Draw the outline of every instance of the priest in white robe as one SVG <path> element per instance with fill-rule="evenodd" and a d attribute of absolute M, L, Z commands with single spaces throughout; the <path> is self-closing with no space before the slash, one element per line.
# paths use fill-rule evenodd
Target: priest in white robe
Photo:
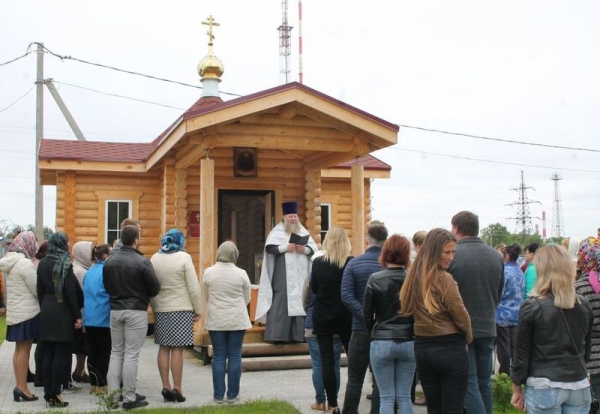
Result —
<path fill-rule="evenodd" d="M 258 322 L 266 323 L 264 339 L 270 342 L 304 342 L 304 322 L 305 314 L 302 303 L 302 287 L 310 271 L 311 257 L 317 250 L 317 246 L 307 230 L 300 224 L 298 214 L 298 203 L 293 201 L 282 203 L 283 220 L 273 228 L 267 238 L 263 256 L 263 261 L 257 305 L 256 316 Z M 298 240 L 303 237 L 309 239 L 300 241 L 301 244 L 290 242 L 290 238 Z"/>

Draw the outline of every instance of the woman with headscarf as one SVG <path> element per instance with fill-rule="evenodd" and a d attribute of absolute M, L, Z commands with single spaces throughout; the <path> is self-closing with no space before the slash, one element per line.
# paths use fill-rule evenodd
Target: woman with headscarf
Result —
<path fill-rule="evenodd" d="M 93 243 L 90 241 L 81 241 L 74 244 L 72 249 L 73 265 L 73 271 L 79 283 L 78 294 L 83 295 L 83 279 L 86 273 L 92 264 L 92 255 Z M 85 370 L 88 350 L 87 336 L 83 330 L 76 331 L 76 339 L 74 352 L 76 355 L 76 366 L 71 376 L 73 381 L 83 383 L 89 383 L 90 379 L 88 374 Z"/>
<path fill-rule="evenodd" d="M 49 251 L 46 257 L 39 264 L 37 274 L 37 291 L 41 309 L 40 318 L 40 339 L 44 344 L 44 372 L 43 377 L 46 404 L 51 407 L 65 407 L 69 403 L 62 400 L 61 393 L 62 384 L 69 374 L 69 363 L 75 338 L 75 329 L 81 329 L 82 323 L 81 307 L 76 292 L 78 282 L 73 272 L 73 268 L 69 252 L 68 239 L 66 233 L 56 232 L 49 236 Z"/>
<path fill-rule="evenodd" d="M 213 392 L 214 401 L 218 404 L 225 402 L 224 398 L 227 394 L 227 403 L 234 403 L 239 401 L 239 389 L 242 370 L 241 357 L 242 344 L 246 329 L 251 327 L 247 308 L 251 295 L 251 288 L 249 279 L 246 271 L 236 266 L 239 255 L 239 251 L 233 242 L 227 240 L 218 247 L 216 258 L 216 264 L 206 269 L 203 276 L 202 283 L 204 297 L 207 301 L 207 314 L 205 327 L 209 332 L 214 353 L 212 362 Z M 227 371 L 227 389 L 225 385 L 225 377 Z"/>
<path fill-rule="evenodd" d="M 38 338 L 40 321 L 40 308 L 38 303 L 36 286 L 37 280 L 36 271 L 32 259 L 36 252 L 36 237 L 32 231 L 26 231 L 18 234 L 10 246 L 8 252 L 0 261 L 0 268 L 6 277 L 6 289 L 7 307 L 6 320 L 7 325 L 6 340 L 15 343 L 15 350 L 13 356 L 13 366 L 16 382 L 16 386 L 13 390 L 14 401 L 35 401 L 39 398 L 31 393 L 27 385 L 27 376 L 29 368 L 30 351 L 34 340 Z"/>
<path fill-rule="evenodd" d="M 155 317 L 155 327 L 154 340 L 159 346 L 157 361 L 159 372 L 163 385 L 161 393 L 165 402 L 183 402 L 187 399 L 183 395 L 182 383 L 183 367 L 183 351 L 185 347 L 193 345 L 193 323 L 199 320 L 202 309 L 200 291 L 197 275 L 191 256 L 184 251 L 185 239 L 182 233 L 177 229 L 170 229 L 163 237 L 161 241 L 161 248 L 150 258 L 161 287 L 159 294 L 150 301 Z M 171 388 L 169 373 L 173 379 L 173 387 Z"/>
<path fill-rule="evenodd" d="M 579 247 L 578 256 L 577 268 L 581 270 L 581 276 L 575 284 L 576 292 L 586 298 L 592 309 L 594 316 L 592 324 L 591 343 L 591 350 L 587 364 L 587 368 L 589 376 L 592 393 L 596 399 L 600 399 L 600 278 L 600 239 L 593 237 L 589 237 L 582 241 Z"/>

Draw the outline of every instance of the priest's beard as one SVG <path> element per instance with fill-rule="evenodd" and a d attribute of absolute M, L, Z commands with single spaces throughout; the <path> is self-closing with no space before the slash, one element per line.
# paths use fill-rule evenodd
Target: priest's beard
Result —
<path fill-rule="evenodd" d="M 285 232 L 289 234 L 294 233 L 300 233 L 301 228 L 299 222 L 292 223 L 284 222 L 284 226 Z"/>

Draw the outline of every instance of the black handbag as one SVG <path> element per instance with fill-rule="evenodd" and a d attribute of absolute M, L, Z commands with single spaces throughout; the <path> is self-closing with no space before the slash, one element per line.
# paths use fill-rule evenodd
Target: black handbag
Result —
<path fill-rule="evenodd" d="M 600 409 L 600 402 L 596 399 L 594 395 L 592 395 L 592 400 L 590 405 L 589 414 L 598 414 L 598 410 Z M 575 341 L 570 330 L 570 328 L 562 309 L 560 309 L 561 314 L 566 325 L 570 337 L 573 345 L 578 355 L 579 355 L 579 351 Z M 587 368 L 580 355 L 580 362 L 585 371 L 587 372 Z"/>

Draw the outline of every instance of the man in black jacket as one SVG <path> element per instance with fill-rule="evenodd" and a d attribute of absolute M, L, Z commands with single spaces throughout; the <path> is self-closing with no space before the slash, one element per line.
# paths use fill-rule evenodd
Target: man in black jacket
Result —
<path fill-rule="evenodd" d="M 146 336 L 148 320 L 147 311 L 150 298 L 156 296 L 160 290 L 160 284 L 155 274 L 152 264 L 137 248 L 139 244 L 139 227 L 131 225 L 127 225 L 122 229 L 121 234 L 122 247 L 108 258 L 103 269 L 103 279 L 105 288 L 110 296 L 111 312 L 111 333 L 112 347 L 108 375 L 108 393 L 119 389 L 122 381 L 124 391 L 123 408 L 128 409 L 149 405 L 136 396 L 136 382 L 138 367 L 139 355 Z"/>

